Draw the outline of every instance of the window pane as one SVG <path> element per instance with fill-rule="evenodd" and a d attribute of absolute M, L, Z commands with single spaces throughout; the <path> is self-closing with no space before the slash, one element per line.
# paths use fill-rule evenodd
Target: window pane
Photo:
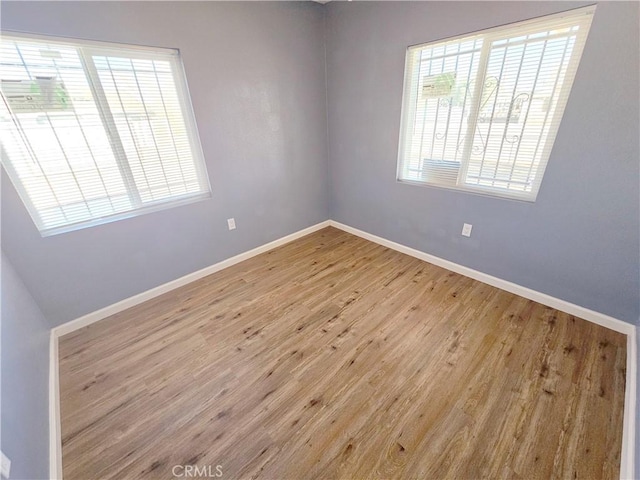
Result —
<path fill-rule="evenodd" d="M 196 173 L 196 168 L 170 62 L 165 60 L 127 58 L 111 56 L 93 56 L 93 60 L 132 172 L 142 203 L 153 202 L 171 197 L 200 192 L 202 188 Z"/>
<path fill-rule="evenodd" d="M 9 171 L 15 176 L 22 194 L 30 199 L 29 210 L 40 229 L 44 229 L 79 222 L 99 216 L 108 215 L 131 208 L 128 201 L 113 204 L 110 197 L 125 195 L 125 189 L 77 50 L 72 47 L 25 41 L 15 41 L 3 38 L 0 59 L 2 70 L 0 87 L 4 101 L 0 110 L 0 141 L 4 150 L 3 161 L 10 163 Z"/>
<path fill-rule="evenodd" d="M 455 182 L 463 153 L 465 140 L 482 45 L 482 39 L 468 41 L 456 42 L 434 48 L 426 48 L 415 52 L 415 80 L 414 84 L 416 91 L 410 140 L 405 167 L 405 174 L 408 179 L 431 181 L 438 179 Z"/>
<path fill-rule="evenodd" d="M 526 192 L 531 192 L 542 161 L 545 147 L 571 55 L 576 41 L 575 33 L 565 29 L 550 31 L 546 30 L 525 36 L 514 37 L 493 42 L 488 62 L 483 97 L 483 103 L 480 109 L 465 183 Z"/>

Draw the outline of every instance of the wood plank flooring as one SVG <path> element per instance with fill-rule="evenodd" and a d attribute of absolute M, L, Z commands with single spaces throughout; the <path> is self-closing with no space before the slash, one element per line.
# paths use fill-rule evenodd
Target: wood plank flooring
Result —
<path fill-rule="evenodd" d="M 396 252 L 330 227 L 234 266 L 63 337 L 59 346 L 63 467 L 65 480 L 178 478 L 269 479 L 477 479 L 617 478 L 619 474 L 625 382 L 626 343 L 623 335 Z"/>

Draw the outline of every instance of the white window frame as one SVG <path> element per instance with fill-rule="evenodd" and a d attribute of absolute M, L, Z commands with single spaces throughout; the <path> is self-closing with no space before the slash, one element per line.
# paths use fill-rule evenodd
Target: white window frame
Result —
<path fill-rule="evenodd" d="M 399 183 L 450 189 L 477 194 L 503 198 L 535 202 L 574 80 L 576 71 L 579 64 L 596 6 L 592 5 L 563 12 L 430 42 L 407 47 L 406 53 L 396 179 Z M 517 191 L 499 187 L 490 187 L 465 183 L 470 162 L 470 154 L 479 117 L 486 72 L 493 41 L 510 37 L 530 34 L 545 28 L 546 25 L 580 18 L 580 27 L 576 37 L 576 41 L 558 97 L 553 117 L 549 123 L 551 127 L 546 138 L 535 176 L 537 177 L 529 191 Z M 408 152 L 410 143 L 415 136 L 409 131 L 415 127 L 417 106 L 416 94 L 420 75 L 413 70 L 419 69 L 420 60 L 416 61 L 414 55 L 424 49 L 457 42 L 472 41 L 477 39 L 483 39 L 478 69 L 476 73 L 465 137 L 464 149 L 458 170 L 454 180 L 444 178 L 449 174 L 443 170 L 434 181 L 409 179 L 406 170 L 410 161 Z"/>
<path fill-rule="evenodd" d="M 48 228 L 43 224 L 37 211 L 11 163 L 4 148 L 0 142 L 0 156 L 4 167 L 42 237 L 69 232 L 205 200 L 212 198 L 210 181 L 207 171 L 182 59 L 178 49 L 115 43 L 36 34 L 4 30 L 1 36 L 29 42 L 42 42 L 75 48 L 80 58 L 105 130 L 110 141 L 114 157 L 119 166 L 123 181 L 134 208 L 124 211 L 81 221 Z M 159 59 L 159 54 L 163 55 L 165 60 L 170 62 L 173 79 L 200 188 L 199 192 L 169 197 L 144 204 L 140 200 L 120 138 L 104 93 L 96 92 L 102 89 L 96 68 L 92 60 L 92 55 L 107 56 L 117 56 L 134 59 Z"/>

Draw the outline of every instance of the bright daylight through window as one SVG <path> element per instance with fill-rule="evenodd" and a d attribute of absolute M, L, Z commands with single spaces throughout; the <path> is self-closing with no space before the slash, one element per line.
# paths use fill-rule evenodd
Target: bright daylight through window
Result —
<path fill-rule="evenodd" d="M 138 47 L 3 34 L 0 55 L 2 104 L 0 108 L 0 138 L 2 162 L 40 232 L 44 236 L 102 223 L 209 197 L 210 189 L 178 50 Z"/>
<path fill-rule="evenodd" d="M 579 62 L 595 8 L 587 7 L 492 29 L 457 38 L 411 47 L 407 50 L 397 179 L 404 182 L 435 185 L 498 196 L 532 201 L 536 198 Z"/>

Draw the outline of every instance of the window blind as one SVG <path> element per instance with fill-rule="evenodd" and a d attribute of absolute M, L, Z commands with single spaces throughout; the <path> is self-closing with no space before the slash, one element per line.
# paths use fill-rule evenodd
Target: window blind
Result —
<path fill-rule="evenodd" d="M 0 108 L 0 139 L 3 164 L 39 230 L 45 235 L 76 229 L 210 196 L 210 190 L 178 53 L 174 50 L 127 47 L 43 38 L 3 35 L 0 54 L 2 104 Z"/>
<path fill-rule="evenodd" d="M 411 47 L 407 51 L 398 165 L 398 180 L 428 184 L 532 201 L 536 198 L 579 62 L 595 7 L 587 7 L 559 14 L 500 27 L 453 39 Z"/>

